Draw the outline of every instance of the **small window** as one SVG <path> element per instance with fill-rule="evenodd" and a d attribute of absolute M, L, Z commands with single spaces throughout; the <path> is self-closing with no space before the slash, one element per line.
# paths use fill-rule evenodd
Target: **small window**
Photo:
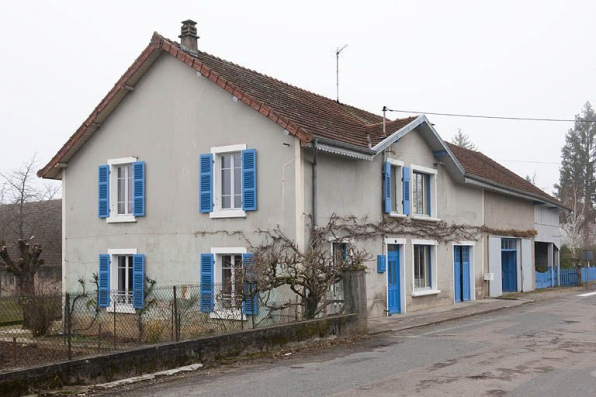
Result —
<path fill-rule="evenodd" d="M 333 252 L 332 251 L 333 259 L 335 264 L 339 264 L 348 260 L 348 243 L 344 242 L 335 242 L 332 244 L 332 248 Z"/>
<path fill-rule="evenodd" d="M 413 174 L 413 200 L 412 198 L 413 213 L 417 215 L 425 215 L 430 216 L 430 213 L 431 175 L 415 171 Z"/>
<path fill-rule="evenodd" d="M 431 280 L 431 246 L 427 245 L 414 245 L 414 289 L 432 289 Z"/>
<path fill-rule="evenodd" d="M 221 179 L 221 209 L 225 210 L 232 209 L 242 209 L 242 180 L 241 159 L 241 155 L 240 151 L 235 153 L 228 153 L 220 155 Z"/>
<path fill-rule="evenodd" d="M 124 164 L 116 167 L 117 175 L 117 211 L 118 215 L 128 215 L 133 213 L 132 199 L 133 197 L 133 184 L 132 179 L 133 177 L 132 164 Z"/>
<path fill-rule="evenodd" d="M 242 255 L 221 255 L 221 293 L 220 304 L 222 309 L 234 309 L 238 310 L 241 308 L 242 300 L 241 292 L 242 290 Z"/>
<path fill-rule="evenodd" d="M 117 289 L 115 299 L 118 304 L 128 304 L 132 305 L 133 281 L 133 272 L 132 255 L 116 255 L 117 263 L 116 281 Z"/>
<path fill-rule="evenodd" d="M 516 248 L 516 239 L 507 238 L 503 238 L 502 240 L 501 238 L 501 246 L 503 250 L 515 250 Z"/>

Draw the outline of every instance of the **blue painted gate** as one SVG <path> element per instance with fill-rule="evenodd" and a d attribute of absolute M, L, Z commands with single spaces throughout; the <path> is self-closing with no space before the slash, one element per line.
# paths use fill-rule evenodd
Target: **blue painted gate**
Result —
<path fill-rule="evenodd" d="M 387 264 L 388 286 L 388 310 L 389 314 L 399 313 L 401 312 L 400 297 L 400 275 L 399 271 L 400 267 L 399 252 L 399 245 L 389 245 L 388 248 Z"/>
<path fill-rule="evenodd" d="M 455 302 L 470 301 L 470 250 L 468 246 L 454 246 L 454 288 Z"/>

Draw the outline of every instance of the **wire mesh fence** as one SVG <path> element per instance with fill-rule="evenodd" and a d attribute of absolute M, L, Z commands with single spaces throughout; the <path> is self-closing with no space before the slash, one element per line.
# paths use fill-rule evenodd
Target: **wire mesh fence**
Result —
<path fill-rule="evenodd" d="M 108 304 L 99 305 L 97 292 L 22 297 L 0 298 L 0 372 L 18 368 L 124 350 L 146 345 L 186 340 L 244 330 L 304 320 L 305 312 L 301 297 L 286 285 L 264 292 L 257 292 L 252 285 L 246 284 L 240 288 L 218 285 L 203 288 L 199 285 L 185 285 L 147 288 L 144 294 L 142 305 L 134 305 L 132 291 L 111 291 Z M 319 317 L 344 313 L 343 283 L 341 282 L 329 289 L 329 294 L 321 303 Z"/>

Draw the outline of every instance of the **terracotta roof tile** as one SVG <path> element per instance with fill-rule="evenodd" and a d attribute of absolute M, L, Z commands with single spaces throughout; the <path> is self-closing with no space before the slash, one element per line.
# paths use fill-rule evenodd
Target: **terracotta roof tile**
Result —
<path fill-rule="evenodd" d="M 534 196 L 541 197 L 552 203 L 562 205 L 558 200 L 545 192 L 515 173 L 506 168 L 482 153 L 477 151 L 466 149 L 448 142 L 447 144 L 449 148 L 465 170 L 466 174 L 479 177 L 518 191 L 524 192 Z"/>

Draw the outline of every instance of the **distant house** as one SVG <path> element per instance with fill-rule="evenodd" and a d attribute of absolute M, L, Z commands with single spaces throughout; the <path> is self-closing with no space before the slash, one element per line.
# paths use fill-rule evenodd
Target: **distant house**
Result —
<path fill-rule="evenodd" d="M 36 290 L 41 293 L 53 293 L 61 290 L 62 260 L 62 207 L 62 199 L 39 202 L 25 203 L 22 218 L 24 235 L 32 244 L 36 243 L 41 245 L 43 250 L 42 257 L 45 263 L 37 272 L 35 278 Z M 18 226 L 20 215 L 19 205 L 0 205 L 0 241 L 6 241 L 9 253 L 15 258 L 17 254 L 16 242 L 19 238 Z M 0 270 L 0 296 L 10 296 L 18 294 L 17 284 L 14 274 Z"/>
<path fill-rule="evenodd" d="M 100 305 L 111 311 L 117 298 L 119 310 L 132 310 L 135 290 L 142 306 L 142 279 L 148 275 L 160 285 L 196 283 L 229 285 L 232 292 L 234 275 L 249 249 L 235 230 L 254 237 L 255 230 L 279 227 L 303 249 L 309 240 L 309 215 L 317 225 L 324 225 L 334 213 L 374 221 L 410 221 L 431 230 L 459 224 L 481 231 L 475 240 L 447 239 L 393 232 L 363 240 L 331 240 L 329 249 L 349 255 L 351 247 L 363 248 L 373 256 L 367 264 L 368 313 L 370 317 L 408 312 L 534 288 L 536 208 L 561 209 L 560 202 L 484 155 L 445 143 L 425 116 L 392 120 L 309 92 L 198 50 L 195 23 L 185 20 L 180 44 L 155 34 L 147 47 L 80 127 L 39 173 L 40 177 L 62 180 L 64 207 L 64 291 L 77 290 L 79 279 L 99 275 Z"/>

